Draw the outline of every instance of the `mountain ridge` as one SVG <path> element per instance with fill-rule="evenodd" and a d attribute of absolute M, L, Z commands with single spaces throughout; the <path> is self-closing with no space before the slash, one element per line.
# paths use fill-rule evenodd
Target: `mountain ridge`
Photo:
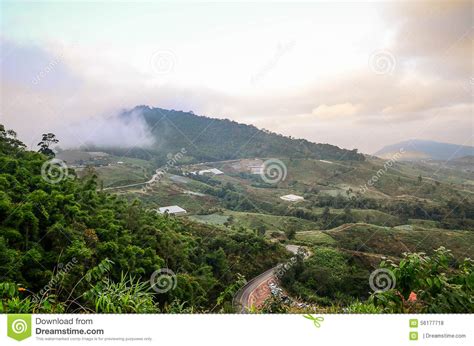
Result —
<path fill-rule="evenodd" d="M 120 117 L 127 117 L 135 115 L 139 112 L 150 128 L 151 134 L 156 141 L 151 150 L 166 151 L 173 153 L 185 148 L 190 155 L 199 161 L 217 161 L 242 158 L 261 157 L 306 157 L 318 159 L 365 161 L 365 157 L 355 149 L 351 150 L 340 148 L 334 145 L 311 142 L 305 139 L 297 139 L 279 134 L 250 125 L 236 122 L 232 120 L 213 118 L 183 111 L 169 110 L 141 105 L 121 112 Z"/>
<path fill-rule="evenodd" d="M 401 161 L 432 160 L 448 160 L 455 159 L 467 156 L 474 156 L 474 147 L 449 143 L 440 142 L 429 140 L 414 139 L 400 142 L 385 146 L 372 155 L 374 155 L 382 158 L 389 158 L 398 152 L 403 152 L 400 158 Z"/>

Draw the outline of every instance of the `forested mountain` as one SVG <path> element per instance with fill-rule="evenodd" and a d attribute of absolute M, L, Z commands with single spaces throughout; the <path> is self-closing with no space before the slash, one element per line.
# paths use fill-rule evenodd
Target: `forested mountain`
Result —
<path fill-rule="evenodd" d="M 147 106 L 138 106 L 131 110 L 124 111 L 120 117 L 127 117 L 139 115 L 143 116 L 150 128 L 156 144 L 146 152 L 151 153 L 155 151 L 158 156 L 162 153 L 175 153 L 185 148 L 188 155 L 199 161 L 216 161 L 240 158 L 265 157 L 288 157 L 363 161 L 365 157 L 356 150 L 345 150 L 333 145 L 312 143 L 304 139 L 295 139 L 268 131 L 259 129 L 254 126 L 238 123 L 234 121 L 218 119 L 201 116 L 188 112 L 151 108 Z M 143 157 L 144 153 L 139 150 L 127 150 L 127 155 L 135 155 Z"/>
<path fill-rule="evenodd" d="M 48 176 L 53 168 L 46 155 L 26 150 L 13 131 L 7 131 L 0 124 L 0 312 L 126 312 L 231 311 L 232 294 L 242 283 L 242 275 L 251 278 L 282 260 L 286 255 L 281 246 L 267 241 L 248 231 L 223 232 L 211 226 L 200 225 L 145 209 L 139 201 L 128 202 L 117 196 L 98 191 L 93 172 L 79 179 L 73 170 L 59 170 L 50 180 Z M 164 267 L 175 273 L 176 288 L 164 294 L 151 289 L 150 280 L 153 273 Z"/>

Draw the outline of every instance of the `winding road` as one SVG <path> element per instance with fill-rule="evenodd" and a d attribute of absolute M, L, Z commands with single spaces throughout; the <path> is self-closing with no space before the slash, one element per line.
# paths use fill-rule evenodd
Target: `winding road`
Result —
<path fill-rule="evenodd" d="M 248 281 L 236 294 L 233 300 L 235 309 L 239 313 L 244 313 L 250 310 L 251 306 L 257 306 L 267 299 L 271 294 L 268 284 L 271 282 L 277 282 L 278 280 L 275 273 L 278 266 L 276 266 L 255 277 Z M 286 249 L 296 255 L 300 246 L 293 245 L 285 245 Z"/>

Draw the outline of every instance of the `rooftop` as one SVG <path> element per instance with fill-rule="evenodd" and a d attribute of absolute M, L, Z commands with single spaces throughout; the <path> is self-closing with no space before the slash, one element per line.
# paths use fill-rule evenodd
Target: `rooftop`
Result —
<path fill-rule="evenodd" d="M 202 175 L 206 173 L 211 173 L 217 175 L 221 175 L 225 173 L 221 171 L 220 170 L 215 168 L 210 168 L 212 169 L 202 170 L 197 173 L 200 175 Z"/>
<path fill-rule="evenodd" d="M 158 212 L 163 214 L 163 213 L 167 212 L 170 214 L 177 214 L 186 213 L 186 210 L 176 205 L 174 205 L 172 206 L 160 207 Z"/>
<path fill-rule="evenodd" d="M 292 194 L 288 194 L 290 195 L 285 195 L 280 197 L 280 199 L 287 201 L 297 201 L 304 200 L 304 197 Z"/>

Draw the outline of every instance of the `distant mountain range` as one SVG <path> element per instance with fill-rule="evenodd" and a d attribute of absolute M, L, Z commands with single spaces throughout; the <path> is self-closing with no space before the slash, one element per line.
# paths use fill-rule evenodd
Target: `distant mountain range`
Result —
<path fill-rule="evenodd" d="M 297 139 L 268 131 L 263 129 L 259 129 L 252 125 L 248 125 L 225 119 L 219 119 L 196 115 L 191 112 L 186 112 L 142 106 L 138 106 L 132 109 L 124 111 L 120 117 L 136 117 L 138 113 L 148 124 L 151 134 L 155 140 L 155 144 L 151 148 L 147 148 L 146 152 L 159 155 L 163 153 L 178 153 L 182 148 L 186 148 L 186 155 L 191 157 L 198 161 L 218 161 L 242 158 L 262 157 L 273 158 L 286 157 L 343 160 L 353 160 L 362 161 L 366 158 L 355 150 L 346 150 L 330 144 L 317 144 L 304 139 Z M 127 155 L 144 155 L 143 150 L 127 150 Z M 94 148 L 95 152 L 102 148 Z"/>
<path fill-rule="evenodd" d="M 381 150 L 377 151 L 374 155 L 388 160 L 403 149 L 403 153 L 398 160 L 405 161 L 430 160 L 450 160 L 468 156 L 474 156 L 474 147 L 426 140 L 412 140 L 410 141 L 405 141 L 383 147 Z"/>

